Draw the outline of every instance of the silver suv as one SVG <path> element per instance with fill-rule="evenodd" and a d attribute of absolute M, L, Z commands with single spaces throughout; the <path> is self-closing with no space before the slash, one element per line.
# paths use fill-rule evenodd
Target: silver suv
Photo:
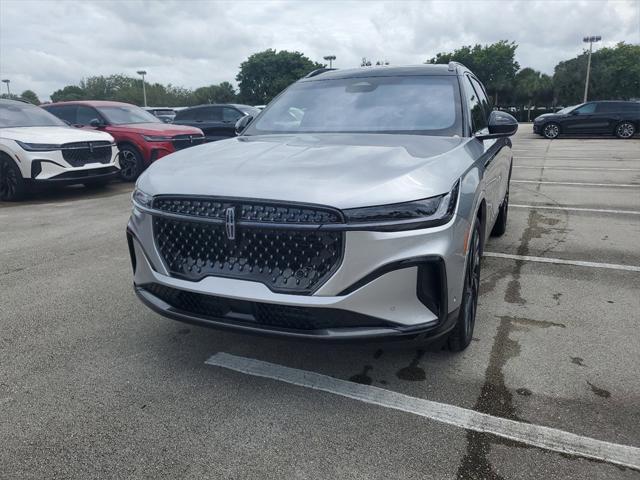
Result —
<path fill-rule="evenodd" d="M 133 211 L 127 230 L 136 293 L 147 306 L 166 317 L 205 326 L 293 337 L 321 339 L 444 338 L 452 351 L 461 351 L 471 342 L 477 305 L 482 249 L 490 233 L 501 235 L 506 228 L 512 155 L 510 136 L 518 129 L 514 117 L 491 109 L 484 87 L 474 75 L 460 64 L 440 65 L 316 71 L 289 87 L 255 118 L 244 117 L 238 121 L 240 136 L 178 152 L 154 163 L 138 180 L 133 196 Z"/>

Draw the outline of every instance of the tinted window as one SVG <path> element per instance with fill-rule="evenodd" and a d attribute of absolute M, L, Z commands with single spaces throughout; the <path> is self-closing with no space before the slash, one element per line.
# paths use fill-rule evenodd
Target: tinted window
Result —
<path fill-rule="evenodd" d="M 220 107 L 205 107 L 197 109 L 196 120 L 206 122 L 213 122 L 222 120 L 222 113 Z"/>
<path fill-rule="evenodd" d="M 43 109 L 29 104 L 11 103 L 0 102 L 0 128 L 7 127 L 51 126 L 67 126 L 64 122 L 55 116 Z"/>
<path fill-rule="evenodd" d="M 579 115 L 591 114 L 595 112 L 596 104 L 594 103 L 589 103 L 575 109 L 575 112 Z"/>
<path fill-rule="evenodd" d="M 57 117 L 71 124 L 76 124 L 76 116 L 77 106 L 73 105 L 60 105 L 56 106 L 50 106 L 45 109 Z"/>
<path fill-rule="evenodd" d="M 640 113 L 640 102 L 625 102 L 619 104 L 619 110 L 623 112 L 633 112 Z"/>
<path fill-rule="evenodd" d="M 78 105 L 75 124 L 80 125 L 89 125 L 91 121 L 95 119 L 99 119 L 99 115 L 94 108 L 81 105 Z"/>
<path fill-rule="evenodd" d="M 222 116 L 222 120 L 226 122 L 233 122 L 235 123 L 239 118 L 243 116 L 243 114 L 234 108 L 224 107 L 223 109 Z"/>
<path fill-rule="evenodd" d="M 401 77 L 373 77 L 307 81 L 294 84 L 264 110 L 253 124 L 248 127 L 247 134 L 294 132 L 371 132 L 450 135 L 462 133 L 457 78 L 452 76 L 405 76 Z"/>
<path fill-rule="evenodd" d="M 467 99 L 470 115 L 471 116 L 472 130 L 474 133 L 488 126 L 485 114 L 478 95 L 472 85 L 469 77 L 466 77 L 467 79 L 465 91 L 467 91 Z"/>
<path fill-rule="evenodd" d="M 134 105 L 115 105 L 113 106 L 103 106 L 98 108 L 98 110 L 106 119 L 110 123 L 115 125 L 126 124 L 155 123 L 162 123 L 159 119 L 150 113 Z"/>
<path fill-rule="evenodd" d="M 477 94 L 481 104 L 485 111 L 485 118 L 487 118 L 492 108 L 489 100 L 487 96 L 484 88 L 476 78 L 469 77 L 476 93 Z"/>
<path fill-rule="evenodd" d="M 596 104 L 596 112 L 599 113 L 610 113 L 617 112 L 621 111 L 620 104 L 607 102 L 605 103 L 600 103 Z"/>
<path fill-rule="evenodd" d="M 176 113 L 175 121 L 183 120 L 187 120 L 190 121 L 195 120 L 196 113 L 197 109 L 185 109 L 187 110 L 182 110 Z"/>

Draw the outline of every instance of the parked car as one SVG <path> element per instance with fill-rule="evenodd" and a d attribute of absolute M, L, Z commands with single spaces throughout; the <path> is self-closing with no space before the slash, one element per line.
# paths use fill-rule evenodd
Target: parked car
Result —
<path fill-rule="evenodd" d="M 26 102 L 0 99 L 0 200 L 13 201 L 23 198 L 31 184 L 67 185 L 72 184 L 103 185 L 119 174 L 118 152 L 112 136 L 104 132 L 80 130 L 73 128 L 41 108 Z"/>
<path fill-rule="evenodd" d="M 137 295 L 148 307 L 168 317 L 210 327 L 310 339 L 444 338 L 452 351 L 464 350 L 471 341 L 476 316 L 482 252 L 490 234 L 501 235 L 506 231 L 512 158 L 510 135 L 517 131 L 517 121 L 508 113 L 492 110 L 485 90 L 479 80 L 461 64 L 314 71 L 279 95 L 255 120 L 243 116 L 237 124 L 242 135 L 177 154 L 153 166 L 140 177 L 133 195 L 134 206 L 127 232 Z M 188 159 L 190 169 L 175 168 Z M 290 115 L 291 110 L 304 113 L 300 118 Z"/>
<path fill-rule="evenodd" d="M 145 110 L 149 112 L 161 120 L 165 123 L 171 123 L 175 117 L 176 113 L 173 109 L 166 107 L 145 107 Z"/>
<path fill-rule="evenodd" d="M 42 107 L 73 126 L 104 131 L 112 135 L 116 140 L 120 153 L 121 176 L 124 181 L 134 181 L 146 167 L 154 161 L 173 152 L 202 143 L 205 139 L 202 132 L 199 128 L 166 124 L 148 112 L 137 106 L 125 103 L 106 101 L 74 101 L 48 104 Z"/>
<path fill-rule="evenodd" d="M 260 111 L 256 108 L 251 106 L 238 104 L 211 104 L 192 107 L 179 111 L 173 121 L 175 124 L 192 126 L 200 128 L 204 133 L 207 142 L 233 137 L 235 136 L 235 124 L 241 117 L 249 115 L 256 116 Z"/>
<path fill-rule="evenodd" d="M 562 134 L 576 135 L 593 134 L 602 134 L 615 135 L 619 138 L 630 139 L 637 133 L 640 127 L 640 101 L 593 101 L 565 108 L 555 113 L 542 114 L 534 119 L 533 132 L 552 140 Z"/>

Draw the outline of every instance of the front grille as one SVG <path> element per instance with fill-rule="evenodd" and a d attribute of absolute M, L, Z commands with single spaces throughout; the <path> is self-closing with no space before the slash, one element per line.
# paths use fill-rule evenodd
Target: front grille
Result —
<path fill-rule="evenodd" d="M 175 150 L 179 150 L 187 148 L 193 146 L 201 144 L 204 142 L 204 137 L 202 136 L 182 134 L 183 135 L 177 135 L 173 137 L 172 142 Z"/>
<path fill-rule="evenodd" d="M 225 320 L 231 323 L 255 324 L 267 328 L 279 328 L 308 331 L 335 328 L 360 327 L 381 327 L 388 326 L 384 321 L 353 312 L 336 309 L 305 307 L 273 304 L 231 299 L 180 290 L 157 284 L 145 284 L 142 288 L 168 304 L 179 312 L 217 320 Z"/>
<path fill-rule="evenodd" d="M 154 200 L 153 207 L 158 210 L 182 215 L 224 220 L 227 209 L 231 207 L 235 208 L 235 218 L 240 221 L 246 221 L 266 223 L 317 224 L 342 223 L 342 217 L 339 211 L 325 207 L 301 205 L 283 204 L 272 202 L 264 202 L 247 200 L 237 201 L 207 197 L 158 196 Z"/>
<path fill-rule="evenodd" d="M 155 241 L 159 251 L 171 275 L 188 280 L 197 281 L 207 276 L 216 276 L 261 282 L 273 291 L 298 294 L 310 294 L 330 277 L 340 264 L 343 250 L 343 232 L 244 227 L 238 224 L 234 241 L 228 238 L 225 225 L 173 219 L 157 216 L 153 220 Z"/>
<path fill-rule="evenodd" d="M 79 167 L 91 163 L 101 163 L 105 164 L 110 163 L 112 156 L 112 146 L 110 142 L 106 141 L 96 141 L 94 142 L 79 142 L 69 143 L 62 145 L 61 149 L 64 160 L 69 163 L 72 167 Z"/>

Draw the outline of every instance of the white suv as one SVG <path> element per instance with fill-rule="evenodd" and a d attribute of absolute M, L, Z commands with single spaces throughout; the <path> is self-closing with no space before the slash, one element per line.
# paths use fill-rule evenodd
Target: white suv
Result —
<path fill-rule="evenodd" d="M 6 201 L 19 200 L 25 194 L 30 183 L 43 183 L 61 185 L 77 184 L 94 185 L 106 183 L 119 174 L 118 150 L 115 145 L 113 137 L 105 132 L 83 130 L 71 127 L 42 108 L 24 102 L 2 99 L 0 103 L 0 200 Z"/>

